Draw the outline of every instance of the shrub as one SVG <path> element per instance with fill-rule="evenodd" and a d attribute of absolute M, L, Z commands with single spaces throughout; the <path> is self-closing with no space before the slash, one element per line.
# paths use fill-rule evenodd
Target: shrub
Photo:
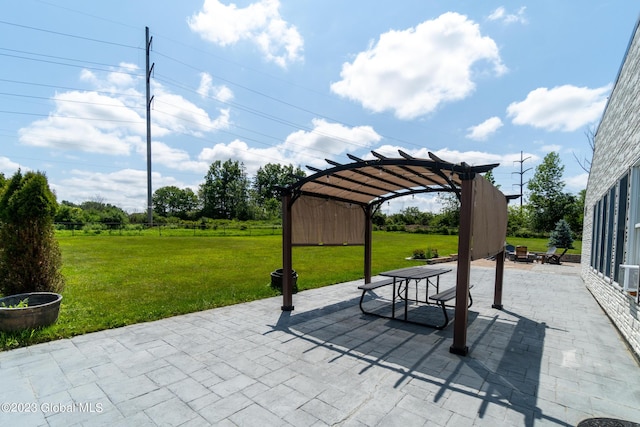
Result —
<path fill-rule="evenodd" d="M 50 189 L 45 174 L 38 172 L 29 172 L 24 175 L 18 170 L 7 184 L 0 199 L 0 290 L 4 295 L 8 295 L 38 291 L 61 292 L 64 285 L 64 280 L 60 272 L 62 260 L 60 251 L 54 236 L 53 220 L 57 207 L 56 198 Z"/>
<path fill-rule="evenodd" d="M 424 250 L 420 249 L 416 249 L 414 250 L 413 251 L 413 259 L 426 259 L 426 255 Z"/>

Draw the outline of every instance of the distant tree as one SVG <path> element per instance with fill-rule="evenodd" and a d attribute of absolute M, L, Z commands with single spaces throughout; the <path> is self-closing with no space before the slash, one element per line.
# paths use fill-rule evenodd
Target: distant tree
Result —
<path fill-rule="evenodd" d="M 576 232 L 581 234 L 581 230 L 583 229 L 584 215 L 584 207 L 586 192 L 584 189 L 579 192 L 577 197 L 572 195 L 567 196 L 568 203 L 565 212 L 564 219 L 569 225 L 572 231 Z"/>
<path fill-rule="evenodd" d="M 1 195 L 3 190 L 5 186 L 7 181 L 4 174 L 0 172 L 0 195 Z"/>
<path fill-rule="evenodd" d="M 518 206 L 514 206 L 508 205 L 508 218 L 507 235 L 512 236 L 516 236 L 526 234 L 528 234 L 528 230 L 530 226 L 530 218 L 527 209 L 522 209 Z"/>
<path fill-rule="evenodd" d="M 439 226 L 454 227 L 458 227 L 460 220 L 460 202 L 455 193 L 450 192 L 442 193 L 438 193 L 436 197 L 441 206 L 440 214 L 438 215 L 437 222 Z"/>
<path fill-rule="evenodd" d="M 559 155 L 555 152 L 551 152 L 546 155 L 541 164 L 537 166 L 534 175 L 528 184 L 529 196 L 529 202 L 527 206 L 530 212 L 533 227 L 535 231 L 548 231 L 552 230 L 557 222 L 564 217 L 567 204 L 570 202 L 567 197 L 563 192 L 565 183 L 562 178 L 564 167 L 561 163 Z"/>
<path fill-rule="evenodd" d="M 82 202 L 79 206 L 83 211 L 83 215 L 86 222 L 102 223 L 108 227 L 113 228 L 128 223 L 128 215 L 125 211 L 118 207 L 104 202 L 103 199 L 99 197 L 93 200 Z"/>
<path fill-rule="evenodd" d="M 64 279 L 60 271 L 62 262 L 60 249 L 54 235 L 53 221 L 57 206 L 56 197 L 50 189 L 45 174 L 38 172 L 29 172 L 24 175 L 18 170 L 6 185 L 0 200 L 0 291 L 5 295 L 10 295 L 38 291 L 60 292 L 64 285 Z"/>
<path fill-rule="evenodd" d="M 284 187 L 294 183 L 306 175 L 299 167 L 297 168 L 290 164 L 285 166 L 279 164 L 269 163 L 264 166 L 259 168 L 252 182 L 251 192 L 254 205 L 259 217 L 266 219 L 271 219 L 281 217 L 281 203 L 279 187 Z"/>
<path fill-rule="evenodd" d="M 259 168 L 253 180 L 252 188 L 254 191 L 259 204 L 267 200 L 274 198 L 279 199 L 280 195 L 278 188 L 297 182 L 300 178 L 305 176 L 305 172 L 298 167 L 296 168 L 291 164 L 284 166 L 280 164 L 269 163 L 264 166 Z"/>
<path fill-rule="evenodd" d="M 84 213 L 82 209 L 74 204 L 70 202 L 66 201 L 62 201 L 58 206 L 54 219 L 55 223 L 76 224 L 80 225 L 84 223 Z"/>
<path fill-rule="evenodd" d="M 496 183 L 495 178 L 493 174 L 493 170 L 490 170 L 483 175 L 485 179 L 487 179 L 490 183 L 498 188 L 500 188 L 500 185 L 496 185 Z"/>
<path fill-rule="evenodd" d="M 167 217 L 177 217 L 183 220 L 188 219 L 198 207 L 198 198 L 194 192 L 189 188 L 181 189 L 175 186 L 166 186 L 160 188 L 155 191 L 152 197 L 154 211 L 159 215 Z"/>
<path fill-rule="evenodd" d="M 372 223 L 378 227 L 384 227 L 386 224 L 387 220 L 387 216 L 383 213 L 378 210 L 376 210 L 376 211 L 373 215 L 372 219 Z"/>
<path fill-rule="evenodd" d="M 402 216 L 402 221 L 406 224 L 410 225 L 415 224 L 420 224 L 421 220 L 421 213 L 418 207 L 413 206 L 411 207 L 407 207 L 401 210 L 400 213 Z"/>
<path fill-rule="evenodd" d="M 202 206 L 202 215 L 209 218 L 218 219 L 236 219 L 243 220 L 250 219 L 250 213 L 248 196 L 249 192 L 249 184 L 243 164 L 229 159 L 223 163 L 216 161 L 210 165 L 209 171 L 206 174 L 204 183 L 200 185 L 199 194 Z"/>

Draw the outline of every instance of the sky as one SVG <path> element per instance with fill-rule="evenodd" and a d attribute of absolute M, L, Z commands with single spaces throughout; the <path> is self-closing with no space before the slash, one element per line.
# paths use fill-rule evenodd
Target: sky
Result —
<path fill-rule="evenodd" d="M 371 151 L 398 158 L 398 150 L 426 159 L 430 151 L 446 161 L 476 165 L 499 163 L 493 175 L 504 194 L 519 194 L 549 151 L 558 153 L 564 167 L 564 192 L 575 194 L 586 187 L 588 173 L 583 169 L 592 154 L 588 134 L 595 132 L 620 67 L 640 11 L 636 0 L 437 1 L 301 0 L 224 0 L 138 1 L 24 0 L 3 3 L 0 23 L 0 171 L 8 178 L 19 169 L 45 172 L 59 202 L 99 201 L 116 205 L 131 213 L 147 210 L 146 26 L 150 35 L 151 150 L 152 190 L 167 186 L 197 190 L 213 161 L 242 161 L 249 178 L 268 163 L 316 168 L 330 167 L 326 160 L 349 164 L 347 153 L 363 159 L 373 158 Z M 388 214 L 414 206 L 426 212 L 439 210 L 432 197 L 397 198 L 382 209 Z"/>

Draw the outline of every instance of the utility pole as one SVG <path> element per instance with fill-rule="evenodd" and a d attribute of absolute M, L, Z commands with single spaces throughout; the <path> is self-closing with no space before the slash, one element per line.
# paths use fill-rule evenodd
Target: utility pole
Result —
<path fill-rule="evenodd" d="M 518 172 L 512 172 L 520 175 L 520 185 L 519 183 L 520 191 L 520 210 L 522 210 L 523 202 L 523 189 L 525 182 L 523 182 L 523 174 L 531 170 L 533 168 L 530 168 L 523 170 L 523 162 L 531 158 L 530 156 L 529 156 L 525 158 L 523 156 L 523 151 L 521 151 L 520 161 L 513 161 L 520 163 L 520 171 Z M 519 184 L 514 184 L 517 185 Z"/>
<path fill-rule="evenodd" d="M 152 190 L 152 176 L 151 143 L 151 102 L 154 100 L 150 93 L 150 80 L 152 71 L 155 64 L 150 65 L 150 52 L 152 39 L 149 35 L 149 27 L 145 27 L 146 37 L 146 127 L 147 149 L 147 220 L 150 227 L 153 223 Z"/>

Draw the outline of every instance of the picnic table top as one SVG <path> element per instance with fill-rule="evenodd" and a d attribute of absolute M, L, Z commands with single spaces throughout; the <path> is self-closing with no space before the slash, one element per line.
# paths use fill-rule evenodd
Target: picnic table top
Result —
<path fill-rule="evenodd" d="M 414 267 L 411 267 L 393 270 L 380 273 L 378 274 L 382 276 L 401 278 L 410 279 L 422 279 L 436 276 L 452 271 L 452 268 L 442 267 L 433 267 L 418 266 Z"/>

